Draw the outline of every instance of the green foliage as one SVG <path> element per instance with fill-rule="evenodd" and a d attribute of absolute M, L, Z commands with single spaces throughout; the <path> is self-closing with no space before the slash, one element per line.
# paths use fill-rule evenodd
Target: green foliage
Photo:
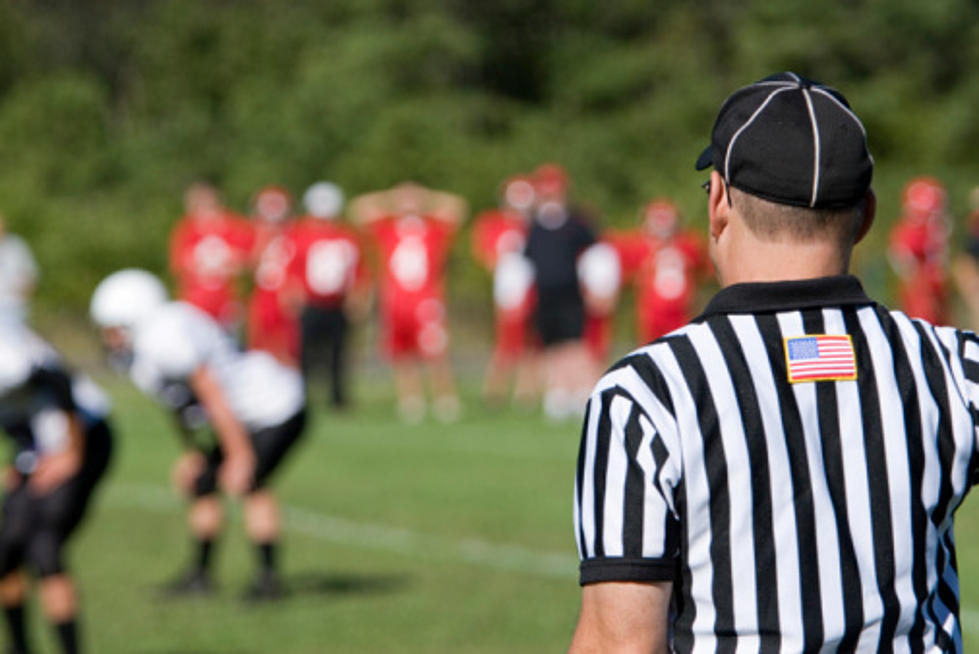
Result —
<path fill-rule="evenodd" d="M 979 103 L 979 7 L 968 0 L 828 2 L 647 2 L 394 0 L 268 3 L 257 0 L 110 0 L 93 4 L 58 0 L 45 3 L 0 3 L 0 210 L 37 248 L 45 273 L 38 298 L 43 305 L 81 308 L 97 277 L 124 264 L 163 269 L 165 236 L 179 212 L 180 191 L 192 180 L 206 177 L 221 185 L 232 207 L 243 209 L 258 186 L 283 183 L 298 193 L 315 179 L 334 178 L 352 195 L 410 178 L 461 193 L 479 210 L 493 204 L 500 179 L 548 160 L 561 161 L 572 172 L 577 197 L 610 224 L 630 223 L 645 199 L 673 196 L 693 223 L 701 220 L 702 204 L 691 162 L 706 143 L 716 107 L 732 89 L 777 70 L 793 69 L 843 89 L 867 125 L 876 159 L 883 232 L 906 176 L 928 172 L 949 181 L 955 210 L 963 213 L 965 194 L 979 172 L 973 152 L 979 133 L 973 110 Z M 467 243 L 461 238 L 453 290 L 458 297 L 471 296 L 482 278 L 461 261 Z M 880 295 L 887 275 L 870 270 Z"/>

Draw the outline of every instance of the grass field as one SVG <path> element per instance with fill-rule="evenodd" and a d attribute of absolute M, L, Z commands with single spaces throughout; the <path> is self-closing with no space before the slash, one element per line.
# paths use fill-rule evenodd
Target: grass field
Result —
<path fill-rule="evenodd" d="M 286 539 L 282 563 L 294 592 L 282 603 L 258 607 L 245 605 L 238 597 L 251 572 L 251 556 L 234 506 L 218 557 L 220 591 L 217 597 L 176 602 L 156 599 L 153 586 L 176 571 L 188 550 L 180 504 L 167 487 L 169 465 L 177 450 L 165 415 L 127 386 L 110 380 L 120 438 L 115 466 L 72 553 L 84 595 L 84 630 L 89 652 L 104 654 L 306 654 L 325 652 L 558 652 L 567 647 L 576 615 L 579 595 L 571 524 L 571 489 L 579 426 L 554 426 L 533 415 L 481 408 L 473 398 L 461 423 L 449 427 L 432 422 L 403 427 L 395 418 L 384 378 L 364 389 L 356 411 L 340 417 L 319 410 L 300 452 L 288 464 L 278 486 L 285 505 Z M 961 511 L 958 535 L 966 630 L 966 652 L 979 651 L 979 503 L 973 500 Z M 35 640 L 51 646 L 48 632 L 36 618 Z"/>

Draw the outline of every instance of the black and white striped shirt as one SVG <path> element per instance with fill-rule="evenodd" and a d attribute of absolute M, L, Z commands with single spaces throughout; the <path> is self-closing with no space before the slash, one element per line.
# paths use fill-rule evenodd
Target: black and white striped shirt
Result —
<path fill-rule="evenodd" d="M 672 645 L 677 652 L 807 652 L 828 651 L 962 652 L 952 517 L 977 475 L 976 443 L 979 420 L 979 339 L 972 333 L 931 325 L 885 309 L 867 298 L 856 278 L 845 276 L 809 281 L 735 285 L 721 290 L 695 322 L 625 357 L 602 378 L 591 397 L 585 419 L 575 487 L 575 524 L 583 584 L 606 581 L 673 581 Z M 789 383 L 786 340 L 806 335 L 846 335 L 852 339 L 856 380 Z"/>

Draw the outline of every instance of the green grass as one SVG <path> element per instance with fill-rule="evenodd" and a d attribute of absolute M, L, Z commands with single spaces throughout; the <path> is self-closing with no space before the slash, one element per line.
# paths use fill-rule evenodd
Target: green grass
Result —
<path fill-rule="evenodd" d="M 571 521 L 571 489 L 579 426 L 555 426 L 516 411 L 491 411 L 471 401 L 464 419 L 451 427 L 432 422 L 406 428 L 396 421 L 384 378 L 354 412 L 341 416 L 318 411 L 305 440 L 277 484 L 286 509 L 286 536 L 282 563 L 295 592 L 280 604 L 251 608 L 238 599 L 253 567 L 236 506 L 230 506 L 227 534 L 218 552 L 219 593 L 215 598 L 176 602 L 155 599 L 153 586 L 176 571 L 188 551 L 181 506 L 166 484 L 176 448 L 166 416 L 125 384 L 108 383 L 116 401 L 119 454 L 89 522 L 74 545 L 72 556 L 83 592 L 84 634 L 90 652 L 102 654 L 299 654 L 329 652 L 552 652 L 564 650 L 571 637 L 579 600 Z M 965 652 L 979 650 L 979 504 L 972 500 L 960 512 L 958 539 L 967 630 Z M 36 639 L 50 646 L 52 639 L 36 617 Z"/>

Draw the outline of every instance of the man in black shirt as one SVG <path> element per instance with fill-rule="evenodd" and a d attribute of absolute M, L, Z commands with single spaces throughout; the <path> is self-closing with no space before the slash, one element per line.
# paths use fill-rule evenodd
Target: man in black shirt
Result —
<path fill-rule="evenodd" d="M 576 415 L 583 406 L 591 380 L 587 378 L 590 364 L 582 339 L 585 317 L 585 310 L 576 267 L 578 256 L 597 239 L 586 218 L 567 204 L 567 176 L 561 168 L 553 164 L 544 164 L 535 171 L 534 178 L 537 200 L 524 254 L 534 266 L 538 298 L 535 323 L 544 351 L 545 385 L 544 409 L 548 416 L 558 419 Z"/>

